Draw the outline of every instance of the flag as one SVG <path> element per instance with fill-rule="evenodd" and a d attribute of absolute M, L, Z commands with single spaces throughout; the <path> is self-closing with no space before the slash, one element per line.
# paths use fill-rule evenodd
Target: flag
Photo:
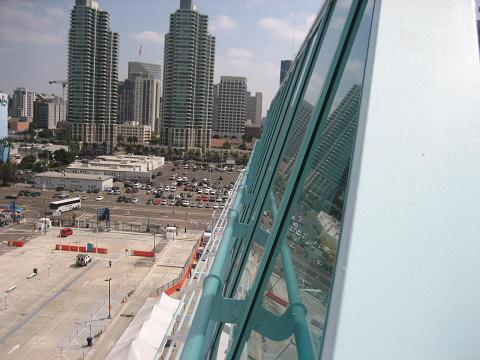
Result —
<path fill-rule="evenodd" d="M 139 56 L 140 56 L 142 51 L 143 45 L 141 45 L 139 49 Z"/>

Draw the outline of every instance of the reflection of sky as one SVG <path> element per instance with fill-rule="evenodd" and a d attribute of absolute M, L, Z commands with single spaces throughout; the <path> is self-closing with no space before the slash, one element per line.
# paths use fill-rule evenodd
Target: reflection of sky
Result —
<path fill-rule="evenodd" d="M 321 51 L 313 73 L 312 74 L 308 88 L 305 95 L 305 100 L 315 105 L 320 94 L 320 88 L 323 84 L 330 62 L 322 61 L 325 60 L 325 54 L 322 59 L 322 52 L 325 51 L 331 54 L 335 51 L 341 31 L 343 27 L 349 6 L 351 1 L 343 0 L 339 9 L 335 9 L 338 15 L 333 15 L 331 22 L 333 25 L 332 29 L 329 28 Z M 349 60 L 347 62 L 343 76 L 346 81 L 342 81 L 337 92 L 340 96 L 336 96 L 333 106 L 337 106 L 339 102 L 347 93 L 353 84 L 360 84 L 362 81 L 364 62 L 364 52 L 365 46 L 358 41 L 356 41 L 351 51 Z M 363 20 L 358 31 L 357 38 L 364 39 L 369 39 L 368 33 L 370 30 L 370 24 Z M 373 1 L 370 1 L 365 10 L 364 18 L 370 22 L 373 5 Z M 336 36 L 328 35 L 333 33 L 336 30 Z M 349 84 L 348 88 L 345 84 Z"/>

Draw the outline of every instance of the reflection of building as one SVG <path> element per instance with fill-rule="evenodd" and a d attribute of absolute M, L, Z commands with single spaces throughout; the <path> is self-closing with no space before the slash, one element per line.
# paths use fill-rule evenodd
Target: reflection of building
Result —
<path fill-rule="evenodd" d="M 165 145 L 179 147 L 209 147 L 212 127 L 214 54 L 215 50 L 215 38 L 208 33 L 208 16 L 200 14 L 196 8 L 192 7 L 192 0 L 181 0 L 179 9 L 170 16 L 170 26 L 169 31 L 165 36 L 164 67 L 162 107 L 162 141 Z"/>
<path fill-rule="evenodd" d="M 36 97 L 36 93 L 28 90 L 24 88 L 18 88 L 14 90 L 12 101 L 12 107 L 9 111 L 9 115 L 14 118 L 18 118 L 30 122 L 33 120 L 34 114 L 34 104 Z"/>
<path fill-rule="evenodd" d="M 110 16 L 108 12 L 101 9 L 96 0 L 76 0 L 74 7 L 71 14 L 68 49 L 68 98 L 67 121 L 71 140 L 80 141 L 89 146 L 94 144 L 100 151 L 109 152 L 113 151 L 116 139 L 115 126 L 117 120 L 118 98 L 118 34 L 111 31 L 110 26 Z"/>
<path fill-rule="evenodd" d="M 292 60 L 283 60 L 281 61 L 280 72 L 280 85 L 282 84 L 285 77 L 292 64 Z"/>
<path fill-rule="evenodd" d="M 37 94 L 37 98 L 35 102 L 34 121 L 37 128 L 50 129 L 56 129 L 59 122 L 65 121 L 66 111 L 66 106 L 65 102 L 62 97 L 54 96 L 48 96 L 44 94 Z"/>
<path fill-rule="evenodd" d="M 0 93 L 0 160 L 5 162 L 8 158 L 8 147 L 6 142 L 6 138 L 8 135 L 8 103 L 9 105 L 8 95 L 4 93 Z"/>
<path fill-rule="evenodd" d="M 330 114 L 325 124 L 321 127 L 322 139 L 318 147 L 315 152 L 314 162 L 305 182 L 305 199 L 308 204 L 318 212 L 322 210 L 332 215 L 340 216 L 343 206 L 343 201 L 340 206 L 333 201 L 336 196 L 340 196 L 343 200 L 343 191 L 338 192 L 338 189 L 346 189 L 347 172 L 350 165 L 351 151 L 351 147 L 347 144 L 352 144 L 355 135 L 355 131 L 357 124 L 357 115 L 361 93 L 361 87 L 355 84 L 348 92 L 342 100 Z M 324 208 L 325 205 L 335 207 L 340 207 L 336 209 Z"/>
<path fill-rule="evenodd" d="M 212 133 L 222 138 L 239 138 L 243 135 L 246 119 L 247 97 L 247 79 L 244 77 L 228 76 L 221 76 L 220 82 L 218 85 L 218 104 L 216 107 L 216 117 L 213 122 L 213 126 Z"/>

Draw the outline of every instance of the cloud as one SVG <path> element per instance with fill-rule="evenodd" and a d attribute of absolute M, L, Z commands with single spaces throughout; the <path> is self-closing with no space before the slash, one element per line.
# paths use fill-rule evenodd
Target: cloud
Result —
<path fill-rule="evenodd" d="M 271 33 L 276 38 L 280 40 L 286 41 L 296 40 L 301 41 L 306 37 L 307 33 L 315 18 L 315 14 L 298 13 L 300 14 L 290 14 L 291 19 L 287 20 L 269 17 L 260 19 L 258 23 L 263 29 Z"/>
<path fill-rule="evenodd" d="M 33 44 L 54 44 L 64 42 L 66 38 L 64 27 L 68 20 L 65 10 L 57 7 L 51 7 L 43 5 L 30 1 L 8 1 L 2 3 L 2 8 L 0 12 L 0 42 L 10 43 Z"/>
<path fill-rule="evenodd" d="M 129 36 L 143 43 L 150 43 L 163 44 L 164 42 L 164 35 L 158 32 L 152 31 L 141 31 L 143 32 L 132 33 L 128 34 L 131 35 Z"/>
<path fill-rule="evenodd" d="M 249 50 L 245 48 L 230 48 L 226 50 L 226 56 L 231 59 L 238 59 L 249 60 L 253 58 L 253 53 Z"/>
<path fill-rule="evenodd" d="M 233 19 L 226 15 L 219 15 L 212 20 L 210 26 L 210 31 L 215 32 L 213 31 L 224 30 L 228 30 L 232 29 L 237 26 L 236 22 Z"/>

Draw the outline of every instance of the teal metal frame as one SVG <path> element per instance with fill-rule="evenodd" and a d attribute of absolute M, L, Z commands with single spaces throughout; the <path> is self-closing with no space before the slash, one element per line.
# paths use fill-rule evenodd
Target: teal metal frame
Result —
<path fill-rule="evenodd" d="M 227 358 L 232 359 L 239 358 L 253 329 L 270 339 L 280 341 L 295 335 L 298 357 L 302 359 L 314 359 L 314 353 L 306 320 L 306 309 L 301 301 L 294 267 L 289 248 L 284 244 L 294 206 L 299 199 L 307 173 L 301 170 L 310 168 L 319 139 L 318 130 L 328 115 L 368 0 L 353 0 L 339 43 L 329 69 L 318 101 L 305 133 L 295 163 L 278 209 L 270 189 L 281 159 L 294 118 L 312 72 L 335 6 L 337 1 L 327 1 L 309 34 L 284 82 L 272 103 L 263 138 L 257 142 L 241 183 L 236 199 L 229 213 L 229 220 L 216 254 L 214 262 L 209 274 L 205 279 L 202 293 L 185 346 L 181 355 L 182 359 L 203 358 L 215 358 L 222 328 L 225 323 L 235 323 L 234 335 Z M 262 307 L 263 295 L 278 254 L 282 254 L 289 304 L 284 314 L 277 316 Z M 245 299 L 232 299 L 237 289 L 254 241 L 263 246 L 264 252 L 258 267 L 254 283 Z M 271 230 L 262 234 L 257 230 L 260 218 L 267 207 L 272 211 L 273 221 Z M 234 263 L 240 264 L 234 269 Z"/>

